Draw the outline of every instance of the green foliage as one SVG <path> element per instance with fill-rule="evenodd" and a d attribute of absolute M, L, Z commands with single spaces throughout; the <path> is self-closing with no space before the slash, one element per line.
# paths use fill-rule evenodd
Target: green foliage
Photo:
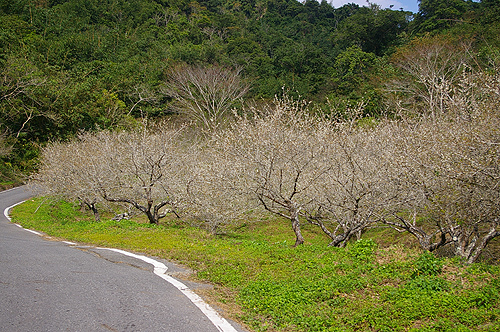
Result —
<path fill-rule="evenodd" d="M 335 67 L 337 72 L 335 76 L 335 81 L 337 84 L 340 93 L 344 94 L 359 90 L 363 82 L 367 80 L 369 72 L 374 65 L 375 59 L 375 54 L 363 52 L 361 48 L 356 45 L 348 48 L 338 55 L 335 61 Z"/>
<path fill-rule="evenodd" d="M 10 189 L 11 188 L 20 185 L 22 182 L 22 178 L 17 171 L 10 162 L 3 161 L 4 158 L 0 158 L 0 190 Z"/>
<path fill-rule="evenodd" d="M 396 43 L 399 36 L 407 28 L 412 16 L 411 12 L 395 11 L 388 9 L 381 9 L 377 4 L 370 4 L 369 6 L 360 8 L 340 23 L 339 27 L 335 31 L 333 35 L 334 43 L 340 45 L 342 49 L 346 49 L 352 46 L 360 46 L 364 52 L 373 53 L 378 55 L 382 55 L 388 51 L 392 45 Z"/>
<path fill-rule="evenodd" d="M 366 239 L 361 239 L 352 244 L 349 248 L 349 255 L 354 258 L 358 260 L 365 261 L 369 260 L 373 258 L 373 254 L 375 251 L 377 247 L 377 245 L 373 240 L 369 239 L 365 240 Z"/>
<path fill-rule="evenodd" d="M 441 278 L 432 275 L 430 276 L 422 276 L 414 277 L 414 279 L 408 282 L 405 286 L 405 290 L 410 291 L 421 291 L 429 293 L 432 292 L 446 291 L 450 289 L 449 285 L 447 281 Z"/>
<path fill-rule="evenodd" d="M 448 28 L 456 24 L 464 18 L 464 14 L 470 5 L 467 1 L 461 0 L 421 0 L 419 6 L 419 11 L 415 19 L 416 29 L 420 32 L 428 32 Z"/>
<path fill-rule="evenodd" d="M 430 252 L 426 251 L 419 256 L 418 256 L 414 262 L 414 271 L 411 278 L 416 278 L 420 276 L 435 276 L 439 275 L 442 271 L 443 265 L 443 261 Z"/>

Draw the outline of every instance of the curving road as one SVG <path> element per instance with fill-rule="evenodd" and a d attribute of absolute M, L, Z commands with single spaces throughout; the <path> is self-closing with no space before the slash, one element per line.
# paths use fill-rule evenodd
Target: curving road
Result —
<path fill-rule="evenodd" d="M 140 331 L 205 332 L 218 331 L 227 332 L 244 331 L 238 326 L 232 325 L 220 316 L 184 285 L 165 273 L 168 267 L 169 274 L 180 269 L 170 263 L 128 253 L 49 240 L 25 230 L 9 222 L 3 212 L 7 207 L 30 198 L 33 194 L 21 187 L 0 193 L 0 331 L 24 331 Z"/>

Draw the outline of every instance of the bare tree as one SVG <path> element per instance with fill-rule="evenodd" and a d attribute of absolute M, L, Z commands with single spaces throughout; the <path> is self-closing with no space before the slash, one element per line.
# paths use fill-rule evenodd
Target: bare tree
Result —
<path fill-rule="evenodd" d="M 352 128 L 349 123 L 343 123 L 333 128 L 329 128 L 330 134 L 325 142 L 330 145 L 327 162 L 330 167 L 313 188 L 313 196 L 318 205 L 313 214 L 306 215 L 308 221 L 320 227 L 333 241 L 329 245 L 344 247 L 354 235 L 359 239 L 363 231 L 382 219 L 388 208 L 394 203 L 398 195 L 389 190 L 390 184 L 388 180 L 388 157 L 387 144 L 388 134 L 383 125 L 373 128 Z"/>
<path fill-rule="evenodd" d="M 189 178 L 186 194 L 186 205 L 184 212 L 199 222 L 213 234 L 220 233 L 226 226 L 237 224 L 241 221 L 248 222 L 250 214 L 257 206 L 245 189 L 248 189 L 243 184 L 245 178 L 241 164 L 230 158 L 222 146 L 220 141 L 210 140 L 190 144 L 183 168 L 185 172 L 184 179 Z"/>
<path fill-rule="evenodd" d="M 144 130 L 140 132 L 111 134 L 102 138 L 101 148 L 102 146 L 101 156 L 104 167 L 105 180 L 98 184 L 98 192 L 106 200 L 110 202 L 119 202 L 129 204 L 146 215 L 150 223 L 158 224 L 159 220 L 167 215 L 175 207 L 176 201 L 175 189 L 177 184 L 176 171 L 182 160 L 177 152 L 175 139 L 179 136 L 177 132 L 167 130 L 162 133 L 148 133 Z M 170 207 L 165 211 L 164 207 Z"/>
<path fill-rule="evenodd" d="M 474 59 L 470 52 L 470 41 L 455 41 L 441 37 L 424 37 L 398 52 L 394 58 L 395 64 L 407 72 L 390 84 L 389 90 L 395 93 L 397 106 L 411 113 L 410 117 L 403 117 L 403 122 L 394 127 L 394 179 L 395 189 L 408 198 L 393 207 L 392 218 L 386 218 L 384 222 L 399 230 L 408 231 L 416 237 L 424 249 L 431 251 L 446 245 L 452 246 L 456 255 L 465 258 L 469 263 L 475 261 L 489 241 L 499 235 L 498 214 L 498 189 L 498 112 L 494 111 L 499 103 L 500 89 L 498 74 L 490 75 L 471 65 Z"/>
<path fill-rule="evenodd" d="M 241 69 L 236 69 L 232 70 L 216 65 L 208 67 L 182 65 L 173 68 L 168 75 L 164 88 L 164 93 L 174 99 L 174 106 L 177 111 L 188 116 L 188 118 L 201 125 L 204 129 L 212 131 L 220 127 L 235 105 L 235 103 L 245 95 L 250 87 L 240 78 Z"/>
<path fill-rule="evenodd" d="M 199 162 L 191 189 L 197 187 L 195 205 L 223 218 L 252 210 L 259 213 L 263 210 L 289 220 L 295 235 L 295 247 L 305 242 L 301 229 L 301 223 L 308 222 L 320 227 L 332 239 L 331 246 L 344 246 L 352 236 L 360 236 L 362 231 L 380 219 L 380 214 L 393 197 L 387 194 L 379 161 L 385 145 L 379 142 L 376 130 L 355 128 L 355 121 L 335 123 L 308 114 L 308 103 L 291 99 L 286 95 L 281 99 L 276 99 L 274 104 L 258 110 L 254 109 L 236 120 L 228 129 L 215 133 L 203 149 L 202 158 L 203 162 Z"/>
<path fill-rule="evenodd" d="M 360 130 L 354 129 L 351 122 L 343 123 L 333 123 L 320 118 L 308 115 L 307 103 L 292 100 L 286 94 L 283 99 L 276 100 L 274 105 L 261 112 L 254 111 L 251 116 L 239 118 L 230 129 L 216 135 L 210 144 L 216 151 L 217 161 L 223 164 L 226 171 L 221 178 L 222 183 L 231 183 L 231 192 L 234 197 L 240 195 L 260 206 L 265 210 L 290 221 L 295 237 L 295 245 L 301 245 L 305 240 L 301 231 L 301 223 L 306 221 L 320 227 L 332 241 L 331 246 L 344 246 L 352 236 L 359 235 L 377 219 L 379 212 L 389 199 L 377 177 L 378 165 L 375 157 L 381 148 L 376 139 L 372 130 Z M 209 199 L 214 200 L 226 190 L 221 190 L 214 193 Z M 231 169 L 229 179 L 227 169 Z M 229 194 L 226 199 L 232 200 Z"/>
<path fill-rule="evenodd" d="M 71 201 L 77 200 L 82 204 L 86 206 L 93 212 L 96 221 L 100 221 L 100 216 L 97 204 L 103 202 L 98 193 L 95 184 L 97 179 L 100 175 L 99 165 L 92 164 L 93 157 L 92 155 L 97 147 L 89 136 L 84 135 L 77 140 L 65 143 L 56 142 L 48 145 L 42 150 L 41 159 L 38 173 L 33 175 L 30 182 L 33 186 L 34 190 L 46 195 L 64 198 Z"/>
<path fill-rule="evenodd" d="M 44 150 L 43 165 L 37 177 L 51 193 L 62 193 L 75 197 L 82 197 L 91 204 L 98 199 L 116 203 L 125 203 L 135 208 L 146 215 L 150 223 L 156 224 L 176 207 L 177 201 L 183 188 L 178 177 L 177 172 L 183 162 L 177 144 L 180 130 L 166 129 L 160 132 L 151 133 L 144 129 L 136 132 L 101 132 L 94 134 L 82 134 L 78 140 L 69 144 L 55 144 Z"/>
<path fill-rule="evenodd" d="M 433 211 L 446 226 L 452 239 L 456 255 L 464 258 L 470 263 L 476 260 L 480 253 L 493 238 L 500 235 L 500 225 L 499 221 L 500 209 L 500 150 L 500 118 L 496 112 L 488 112 L 472 120 L 458 125 L 448 126 L 444 136 L 445 144 L 439 154 L 441 162 L 429 169 L 437 175 L 444 190 L 432 197 Z"/>
<path fill-rule="evenodd" d="M 461 105 L 467 105 L 467 117 L 463 116 L 463 106 L 431 117 L 422 117 L 409 122 L 393 133 L 399 147 L 394 155 L 398 164 L 395 168 L 399 173 L 397 187 L 400 192 L 410 192 L 413 199 L 405 202 L 400 208 L 399 213 L 393 213 L 393 219 L 384 221 L 394 227 L 407 230 L 418 238 L 423 248 L 431 251 L 445 245 L 451 245 L 456 255 L 462 257 L 469 263 L 474 262 L 489 242 L 500 234 L 500 228 L 498 217 L 500 210 L 500 195 L 498 189 L 500 185 L 500 131 L 500 118 L 496 109 L 500 95 L 500 81 L 497 75 L 488 75 L 484 73 L 476 73 L 469 83 L 474 85 L 474 90 L 466 88 L 456 91 L 456 99 L 466 101 Z"/>
<path fill-rule="evenodd" d="M 307 193 L 329 166 L 322 163 L 322 158 L 326 151 L 314 136 L 316 121 L 302 112 L 304 106 L 289 99 L 287 100 L 277 100 L 274 106 L 260 112 L 254 110 L 250 116 L 239 118 L 230 129 L 221 132 L 214 137 L 212 145 L 221 159 L 225 160 L 225 165 L 230 165 L 239 176 L 232 178 L 232 186 L 238 194 L 246 196 L 248 200 L 258 204 L 266 210 L 274 214 L 289 220 L 296 237 L 295 245 L 301 245 L 304 241 L 301 229 L 300 211 L 308 209 L 312 201 Z"/>
<path fill-rule="evenodd" d="M 400 232 L 407 231 L 415 237 L 424 250 L 433 251 L 449 243 L 446 229 L 437 221 L 428 217 L 426 209 L 431 188 L 436 185 L 432 172 L 425 172 L 421 162 L 427 165 L 422 158 L 428 156 L 428 150 L 440 149 L 435 145 L 431 147 L 431 142 L 421 129 L 419 123 L 411 125 L 402 122 L 393 124 L 389 127 L 393 140 L 389 140 L 387 145 L 392 153 L 388 154 L 389 168 L 390 172 L 388 178 L 393 183 L 392 195 L 398 195 L 398 199 L 388 209 L 382 222 Z"/>
<path fill-rule="evenodd" d="M 144 103 L 150 104 L 154 104 L 158 101 L 159 97 L 158 97 L 157 93 L 150 88 L 143 84 L 139 84 L 133 87 L 134 91 L 135 92 L 131 92 L 129 98 L 133 104 L 126 115 L 130 115 L 134 112 L 135 108 Z M 142 115 L 144 116 L 142 109 L 139 109 Z"/>
<path fill-rule="evenodd" d="M 414 112 L 432 114 L 439 114 L 447 111 L 453 104 L 453 97 L 455 89 L 461 80 L 461 74 L 473 61 L 471 54 L 471 41 L 456 41 L 446 37 L 438 36 L 434 37 L 423 37 L 415 40 L 407 46 L 399 50 L 393 57 L 393 62 L 401 71 L 396 78 L 388 84 L 388 91 L 397 96 L 395 103 L 406 112 Z"/>

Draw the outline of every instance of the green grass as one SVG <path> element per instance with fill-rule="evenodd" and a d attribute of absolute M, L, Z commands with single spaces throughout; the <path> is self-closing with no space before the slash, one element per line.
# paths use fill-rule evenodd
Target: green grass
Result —
<path fill-rule="evenodd" d="M 314 229 L 304 226 L 305 245 L 293 249 L 293 232 L 285 221 L 275 219 L 253 222 L 228 231 L 224 236 L 214 236 L 198 228 L 190 227 L 176 220 L 158 226 L 132 220 L 94 222 L 91 215 L 78 210 L 71 204 L 66 202 L 35 199 L 18 206 L 12 211 L 13 221 L 26 227 L 44 232 L 51 236 L 63 238 L 73 241 L 127 249 L 177 261 L 195 270 L 197 279 L 214 284 L 214 290 L 208 295 L 234 319 L 239 321 L 254 331 L 500 331 L 500 267 L 484 264 L 463 265 L 460 260 L 438 258 L 409 246 L 386 244 L 387 238 L 395 235 L 379 231 L 367 234 L 367 239 L 351 243 L 345 249 L 327 247 L 328 240 Z"/>
<path fill-rule="evenodd" d="M 0 191 L 12 188 L 16 186 L 16 185 L 20 185 L 20 182 L 16 182 L 12 180 L 13 181 L 1 181 L 0 179 Z"/>

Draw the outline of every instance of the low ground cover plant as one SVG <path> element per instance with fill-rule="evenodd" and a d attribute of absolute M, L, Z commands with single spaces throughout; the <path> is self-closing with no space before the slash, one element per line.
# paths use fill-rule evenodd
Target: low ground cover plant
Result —
<path fill-rule="evenodd" d="M 295 248 L 290 240 L 291 230 L 285 225 L 268 220 L 239 226 L 227 231 L 224 235 L 214 235 L 205 230 L 180 223 L 149 224 L 146 218 L 116 221 L 111 219 L 112 215 L 104 214 L 101 222 L 95 221 L 91 212 L 82 212 L 78 205 L 57 200 L 37 198 L 14 208 L 12 212 L 13 221 L 26 227 L 40 230 L 51 236 L 103 246 L 119 247 L 177 261 L 193 269 L 197 273 L 189 278 L 214 284 L 214 289 L 205 295 L 227 310 L 227 314 L 241 322 L 254 331 L 497 331 L 500 327 L 498 320 L 500 313 L 500 270 L 498 266 L 479 263 L 468 265 L 458 258 L 438 258 L 434 255 L 420 250 L 418 246 L 382 245 L 380 232 L 367 233 L 364 239 L 350 242 L 345 248 L 325 247 L 328 242 L 315 227 L 305 225 L 303 231 L 308 240 L 304 245 Z"/>

